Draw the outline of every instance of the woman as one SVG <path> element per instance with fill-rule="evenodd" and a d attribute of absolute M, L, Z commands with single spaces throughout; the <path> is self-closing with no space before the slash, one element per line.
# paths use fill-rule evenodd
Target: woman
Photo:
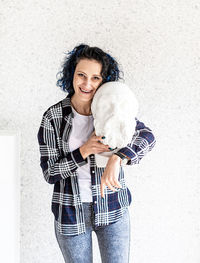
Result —
<path fill-rule="evenodd" d="M 125 183 L 122 162 L 131 165 L 138 163 L 148 151 L 152 149 L 155 143 L 155 139 L 150 129 L 138 120 L 135 133 L 130 143 L 109 158 L 106 168 L 97 168 L 94 154 L 113 150 L 109 146 L 101 143 L 103 136 L 96 136 L 93 125 L 93 117 L 91 113 L 91 103 L 96 90 L 104 83 L 108 81 L 116 81 L 120 79 L 118 65 L 116 60 L 99 48 L 81 44 L 68 53 L 64 63 L 60 78 L 56 84 L 68 93 L 67 97 L 47 109 L 43 115 L 42 121 L 38 133 L 38 140 L 40 147 L 41 160 L 40 164 L 46 181 L 54 186 L 52 201 L 52 211 L 55 217 L 54 221 L 55 233 L 57 240 L 65 260 L 71 263 L 92 262 L 92 230 L 96 233 L 100 250 L 102 262 L 113 263 L 124 263 L 129 262 L 130 230 L 130 224 L 128 208 L 131 202 L 131 194 Z"/>

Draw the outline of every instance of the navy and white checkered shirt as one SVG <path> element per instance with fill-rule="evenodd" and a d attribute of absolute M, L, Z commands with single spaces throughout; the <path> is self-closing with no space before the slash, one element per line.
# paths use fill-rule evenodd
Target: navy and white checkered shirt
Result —
<path fill-rule="evenodd" d="M 84 217 L 84 213 L 79 190 L 77 168 L 86 164 L 88 160 L 83 158 L 78 148 L 71 152 L 69 149 L 69 137 L 72 127 L 72 122 L 73 114 L 70 101 L 71 97 L 70 95 L 47 109 L 43 115 L 40 127 L 37 135 L 40 149 L 40 165 L 42 169 L 45 180 L 50 184 L 54 184 L 53 196 L 52 197 L 51 209 L 55 217 L 57 227 L 60 234 L 69 236 L 82 234 L 86 232 Z M 101 177 L 105 169 L 97 167 L 95 161 L 95 155 L 91 154 L 88 158 L 90 159 L 90 168 L 92 188 L 92 193 L 94 212 L 95 228 L 116 222 L 123 214 L 131 202 L 131 194 L 125 183 L 123 168 L 121 166 L 118 180 L 123 187 L 114 192 L 107 187 L 104 190 L 105 196 L 103 200 L 101 197 L 100 187 L 101 181 Z M 120 149 L 119 152 L 130 158 L 126 165 L 138 164 L 147 152 L 151 151 L 156 142 L 151 130 L 147 127 L 143 123 L 136 119 L 137 123 L 135 131 L 131 141 L 126 147 Z"/>

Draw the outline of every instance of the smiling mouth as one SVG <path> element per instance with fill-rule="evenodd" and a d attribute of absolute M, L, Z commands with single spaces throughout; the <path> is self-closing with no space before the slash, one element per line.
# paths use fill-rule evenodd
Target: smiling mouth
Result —
<path fill-rule="evenodd" d="M 93 93 L 92 92 L 92 90 L 90 91 L 85 90 L 81 88 L 78 89 L 80 89 L 82 93 L 87 94 Z"/>

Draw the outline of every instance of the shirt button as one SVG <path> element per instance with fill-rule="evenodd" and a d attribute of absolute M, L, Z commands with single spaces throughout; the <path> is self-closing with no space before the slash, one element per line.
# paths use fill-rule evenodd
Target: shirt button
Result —
<path fill-rule="evenodd" d="M 97 204 L 97 201 L 94 201 L 95 204 Z"/>
<path fill-rule="evenodd" d="M 95 173 L 94 169 L 93 171 L 92 169 L 92 173 Z"/>

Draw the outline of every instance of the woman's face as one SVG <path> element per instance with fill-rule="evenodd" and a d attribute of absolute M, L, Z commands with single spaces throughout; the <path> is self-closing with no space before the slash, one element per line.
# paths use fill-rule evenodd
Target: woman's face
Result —
<path fill-rule="evenodd" d="M 75 69 L 73 80 L 73 85 L 75 93 L 74 96 L 78 99 L 82 101 L 91 101 L 97 89 L 100 85 L 103 79 L 101 75 L 102 64 L 95 60 L 83 59 L 81 59 L 77 65 Z"/>

